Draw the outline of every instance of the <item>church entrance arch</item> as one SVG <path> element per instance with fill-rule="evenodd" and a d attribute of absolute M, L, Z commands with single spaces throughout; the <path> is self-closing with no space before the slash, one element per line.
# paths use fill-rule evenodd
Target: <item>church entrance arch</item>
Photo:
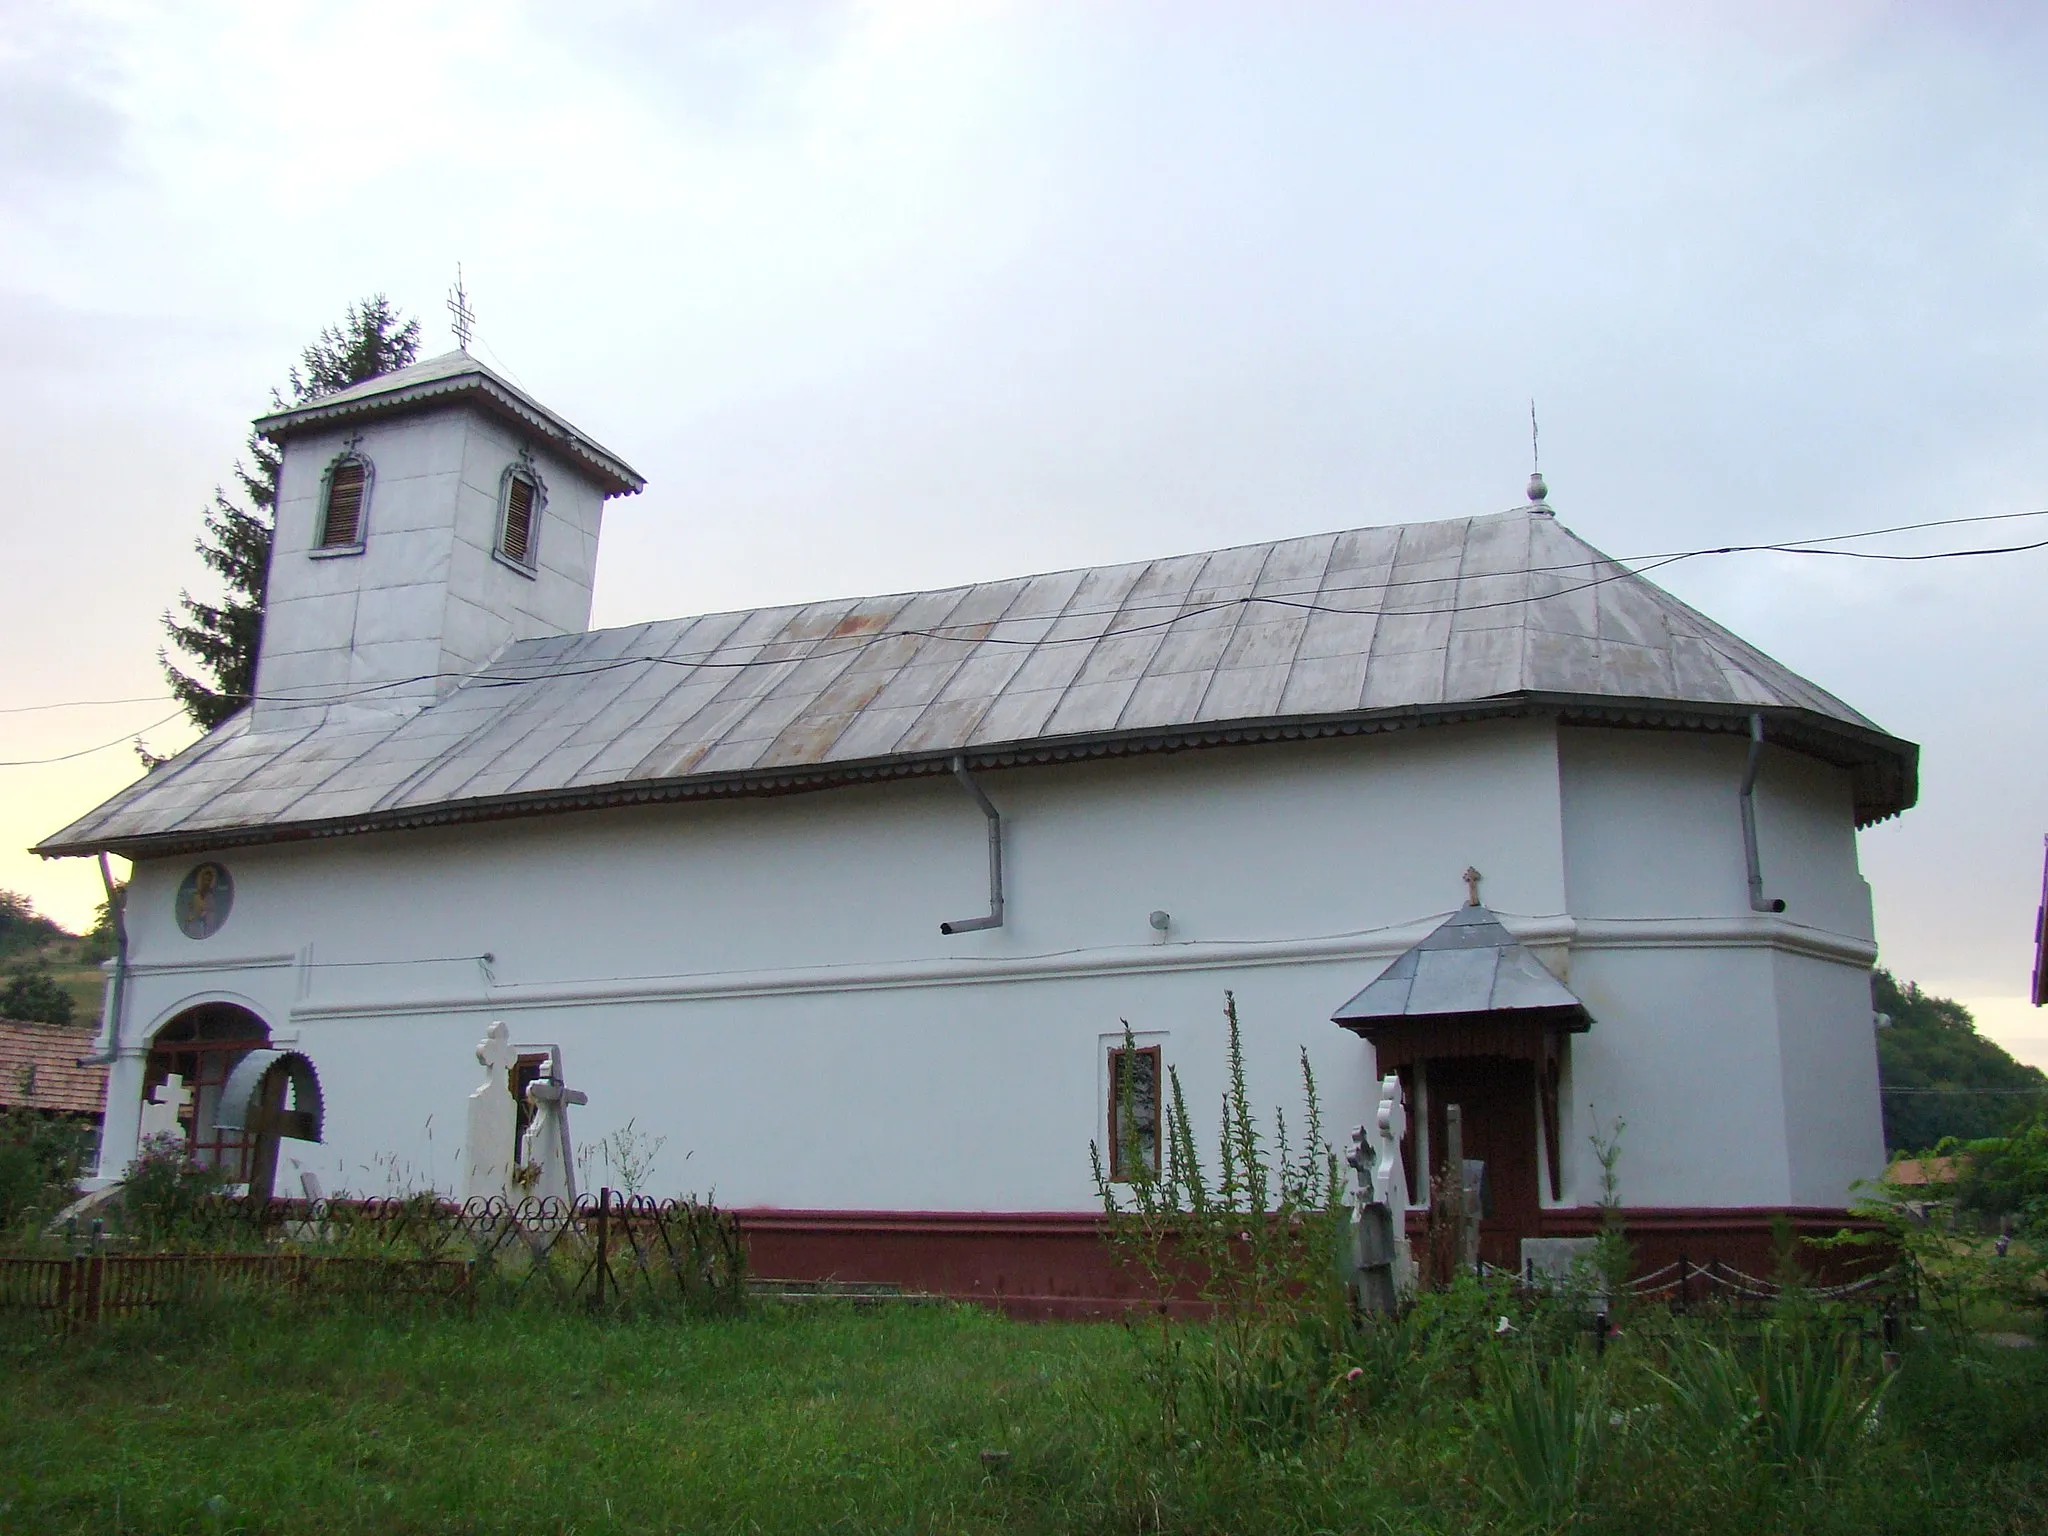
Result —
<path fill-rule="evenodd" d="M 270 1029 L 252 1010 L 229 1002 L 214 1001 L 196 1005 L 175 1015 L 154 1035 L 145 1067 L 143 1101 L 176 1102 L 188 1154 L 198 1165 L 219 1170 L 228 1183 L 246 1183 L 254 1137 L 219 1124 L 222 1089 L 234 1067 L 251 1051 L 270 1046 Z"/>

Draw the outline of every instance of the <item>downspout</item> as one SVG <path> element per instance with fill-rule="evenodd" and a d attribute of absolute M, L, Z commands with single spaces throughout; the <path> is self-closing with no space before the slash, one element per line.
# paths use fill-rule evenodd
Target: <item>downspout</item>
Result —
<path fill-rule="evenodd" d="M 943 936 L 1002 927 L 1004 920 L 1004 899 L 1001 824 L 999 812 L 968 772 L 966 760 L 963 756 L 952 759 L 952 772 L 978 804 L 987 821 L 989 856 L 990 909 L 987 915 L 970 919 L 942 922 L 940 929 Z"/>
<path fill-rule="evenodd" d="M 115 943 L 114 966 L 110 994 L 106 1007 L 105 1039 L 99 1051 L 78 1061 L 79 1066 L 109 1066 L 117 1059 L 122 1042 L 124 1011 L 128 966 L 128 938 L 125 926 L 125 890 L 117 890 L 105 852 L 98 854 L 98 864 L 106 894 Z"/>
<path fill-rule="evenodd" d="M 1759 773 L 1764 743 L 1764 723 L 1760 712 L 1750 715 L 1750 743 L 1745 771 L 1739 795 L 1739 800 L 1750 905 L 1754 912 L 1783 913 L 1787 903 L 1781 898 L 1766 898 L 1763 891 L 1754 808 L 1754 788 Z"/>

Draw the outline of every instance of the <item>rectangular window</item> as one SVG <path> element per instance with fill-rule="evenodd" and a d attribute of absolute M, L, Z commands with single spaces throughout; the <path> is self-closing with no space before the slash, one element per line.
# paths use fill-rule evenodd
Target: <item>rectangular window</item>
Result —
<path fill-rule="evenodd" d="M 345 460 L 335 466 L 330 476 L 319 544 L 320 548 L 351 548 L 361 543 L 361 515 L 366 476 L 363 464 L 352 460 Z"/>
<path fill-rule="evenodd" d="M 1160 1137 L 1161 1047 L 1153 1046 L 1133 1048 L 1113 1048 L 1109 1053 L 1109 1100 L 1107 1117 L 1110 1147 L 1110 1176 L 1113 1181 L 1129 1182 L 1140 1165 L 1156 1174 L 1160 1168 Z"/>
<path fill-rule="evenodd" d="M 506 558 L 518 564 L 527 565 L 531 563 L 530 554 L 534 486 L 530 481 L 515 474 L 508 482 L 501 551 Z"/>

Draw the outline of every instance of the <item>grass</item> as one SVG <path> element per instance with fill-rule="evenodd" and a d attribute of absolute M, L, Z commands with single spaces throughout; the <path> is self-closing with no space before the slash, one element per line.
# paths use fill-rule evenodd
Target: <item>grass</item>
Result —
<path fill-rule="evenodd" d="M 1603 1404 L 1598 1464 L 1562 1469 L 1587 1486 L 1574 1506 L 1544 1511 L 1500 1496 L 1516 1479 L 1541 1480 L 1543 1447 L 1513 1448 L 1514 1358 L 1486 1366 L 1477 1340 L 1449 1341 L 1479 1365 L 1467 1393 L 1412 1351 L 1366 1359 L 1360 1398 L 1330 1432 L 1278 1451 L 1212 1446 L 1162 1433 L 1138 1337 L 1112 1325 L 1021 1325 L 964 1308 L 764 1309 L 732 1322 L 610 1323 L 556 1313 L 272 1312 L 216 1306 L 64 1341 L 15 1330 L 0 1338 L 0 1532 L 577 1532 L 1529 1531 L 2020 1533 L 2048 1530 L 2048 1350 L 1963 1353 L 1927 1342 L 1910 1352 L 1878 1415 L 1837 1447 L 1826 1478 L 1774 1469 L 1767 1446 L 1703 1442 L 1659 1385 L 1671 1341 L 1625 1339 L 1577 1369 L 1602 1374 L 1555 1417 Z"/>

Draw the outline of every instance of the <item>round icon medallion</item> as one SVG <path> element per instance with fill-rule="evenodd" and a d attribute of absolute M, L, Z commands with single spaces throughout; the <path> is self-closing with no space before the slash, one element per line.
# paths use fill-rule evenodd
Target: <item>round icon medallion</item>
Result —
<path fill-rule="evenodd" d="M 178 926 L 189 939 L 205 939 L 219 930 L 228 918 L 232 907 L 234 892 L 232 876 L 224 866 L 209 862 L 196 866 L 186 875 L 177 892 L 175 910 Z"/>

